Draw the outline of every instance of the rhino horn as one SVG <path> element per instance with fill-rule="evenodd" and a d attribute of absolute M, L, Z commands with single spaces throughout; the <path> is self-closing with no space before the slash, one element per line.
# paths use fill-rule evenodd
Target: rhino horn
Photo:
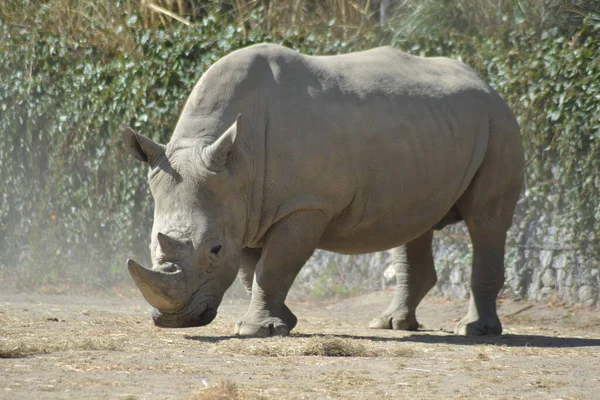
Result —
<path fill-rule="evenodd" d="M 187 293 L 184 277 L 182 271 L 178 269 L 171 271 L 152 269 L 147 269 L 131 259 L 127 259 L 127 263 L 129 272 L 135 283 L 142 293 L 144 297 L 149 304 L 162 312 L 174 312 L 180 309 L 186 304 L 189 299 Z"/>
<path fill-rule="evenodd" d="M 159 243 L 161 249 L 164 254 L 168 256 L 176 256 L 181 248 L 183 244 L 176 240 L 164 234 L 159 232 L 157 235 L 157 239 Z"/>

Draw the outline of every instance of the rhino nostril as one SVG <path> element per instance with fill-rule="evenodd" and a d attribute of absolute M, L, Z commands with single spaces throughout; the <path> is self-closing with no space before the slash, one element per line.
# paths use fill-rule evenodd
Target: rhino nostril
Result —
<path fill-rule="evenodd" d="M 173 264 L 169 264 L 162 268 L 162 272 L 163 271 L 167 273 L 173 273 L 178 271 L 177 266 Z"/>

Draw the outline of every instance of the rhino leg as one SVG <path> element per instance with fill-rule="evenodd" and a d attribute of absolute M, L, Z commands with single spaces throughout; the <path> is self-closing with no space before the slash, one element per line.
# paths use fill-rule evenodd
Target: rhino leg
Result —
<path fill-rule="evenodd" d="M 477 336 L 502 333 L 502 326 L 497 314 L 496 305 L 496 298 L 504 283 L 504 245 L 506 232 L 471 232 L 473 247 L 473 256 L 471 280 L 470 303 L 467 315 L 460 321 L 455 329 L 455 333 L 460 335 Z"/>
<path fill-rule="evenodd" d="M 462 335 L 478 335 L 501 334 L 502 328 L 496 309 L 496 299 L 504 283 L 504 258 L 506 234 L 511 224 L 515 208 L 523 183 L 524 160 L 518 128 L 510 118 L 492 120 L 490 141 L 484 160 L 474 179 L 456 204 L 468 228 L 473 247 L 473 255 L 470 288 L 471 295 L 468 313 L 457 325 L 455 333 Z"/>
<path fill-rule="evenodd" d="M 252 288 L 257 265 L 262 253 L 262 249 L 253 249 L 247 248 L 242 251 L 240 266 L 240 270 L 238 274 L 238 277 L 250 296 L 252 296 Z M 283 316 L 289 329 L 290 330 L 294 328 L 296 324 L 296 318 L 289 308 L 284 304 Z"/>
<path fill-rule="evenodd" d="M 437 280 L 432 253 L 432 244 L 433 232 L 429 231 L 405 245 L 392 250 L 392 260 L 396 273 L 396 290 L 393 300 L 385 311 L 379 316 L 373 319 L 369 325 L 370 328 L 377 329 L 412 330 L 417 330 L 419 326 L 415 313 L 417 307 L 422 299 L 435 284 Z"/>
<path fill-rule="evenodd" d="M 261 337 L 279 335 L 288 335 L 291 329 L 296 325 L 297 319 L 285 304 L 285 300 L 289 290 L 297 274 L 314 251 L 326 225 L 326 219 L 323 213 L 319 211 L 304 211 L 294 213 L 277 222 L 268 232 L 265 237 L 261 256 L 256 267 L 255 278 L 252 287 L 252 298 L 248 311 L 235 325 L 235 334 L 242 336 L 257 336 Z"/>
<path fill-rule="evenodd" d="M 252 288 L 256 267 L 261 255 L 261 249 L 254 249 L 246 248 L 242 250 L 240 262 L 240 269 L 238 274 L 238 278 L 244 286 L 249 295 L 253 294 L 252 293 Z"/>
<path fill-rule="evenodd" d="M 465 218 L 473 246 L 473 255 L 470 288 L 470 300 L 468 313 L 458 324 L 455 330 L 455 334 L 473 336 L 502 334 L 502 326 L 497 314 L 496 303 L 497 297 L 504 284 L 504 260 L 506 235 L 512 218 L 512 214 L 520 191 L 516 188 L 480 208 L 461 211 Z"/>

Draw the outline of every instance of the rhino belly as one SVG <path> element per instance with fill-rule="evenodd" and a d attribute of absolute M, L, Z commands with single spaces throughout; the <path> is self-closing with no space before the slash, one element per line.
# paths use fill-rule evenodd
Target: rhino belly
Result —
<path fill-rule="evenodd" d="M 340 218 L 334 220 L 327 229 L 319 244 L 320 249 L 346 254 L 360 254 L 387 250 L 405 244 L 433 228 L 442 221 L 452 208 L 456 200 L 450 197 L 446 199 L 431 199 L 413 203 L 412 207 L 393 207 L 386 209 L 375 207 L 371 210 L 357 213 L 347 212 Z"/>

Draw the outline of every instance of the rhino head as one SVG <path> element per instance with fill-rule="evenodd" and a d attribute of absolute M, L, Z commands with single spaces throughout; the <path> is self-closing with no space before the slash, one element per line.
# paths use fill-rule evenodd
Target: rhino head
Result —
<path fill-rule="evenodd" d="M 230 179 L 231 171 L 230 159 L 236 148 L 240 116 L 235 123 L 211 144 L 201 140 L 181 140 L 162 145 L 134 132 L 131 128 L 122 128 L 122 138 L 127 149 L 136 159 L 149 165 L 148 179 L 155 206 L 150 248 L 153 267 L 148 269 L 129 258 L 127 264 L 131 276 L 149 304 L 154 307 L 153 318 L 155 325 L 165 327 L 189 327 L 206 325 L 214 319 L 224 293 L 233 282 L 238 271 L 242 237 L 240 221 L 244 221 L 244 206 L 240 202 L 239 188 L 234 179 Z"/>

